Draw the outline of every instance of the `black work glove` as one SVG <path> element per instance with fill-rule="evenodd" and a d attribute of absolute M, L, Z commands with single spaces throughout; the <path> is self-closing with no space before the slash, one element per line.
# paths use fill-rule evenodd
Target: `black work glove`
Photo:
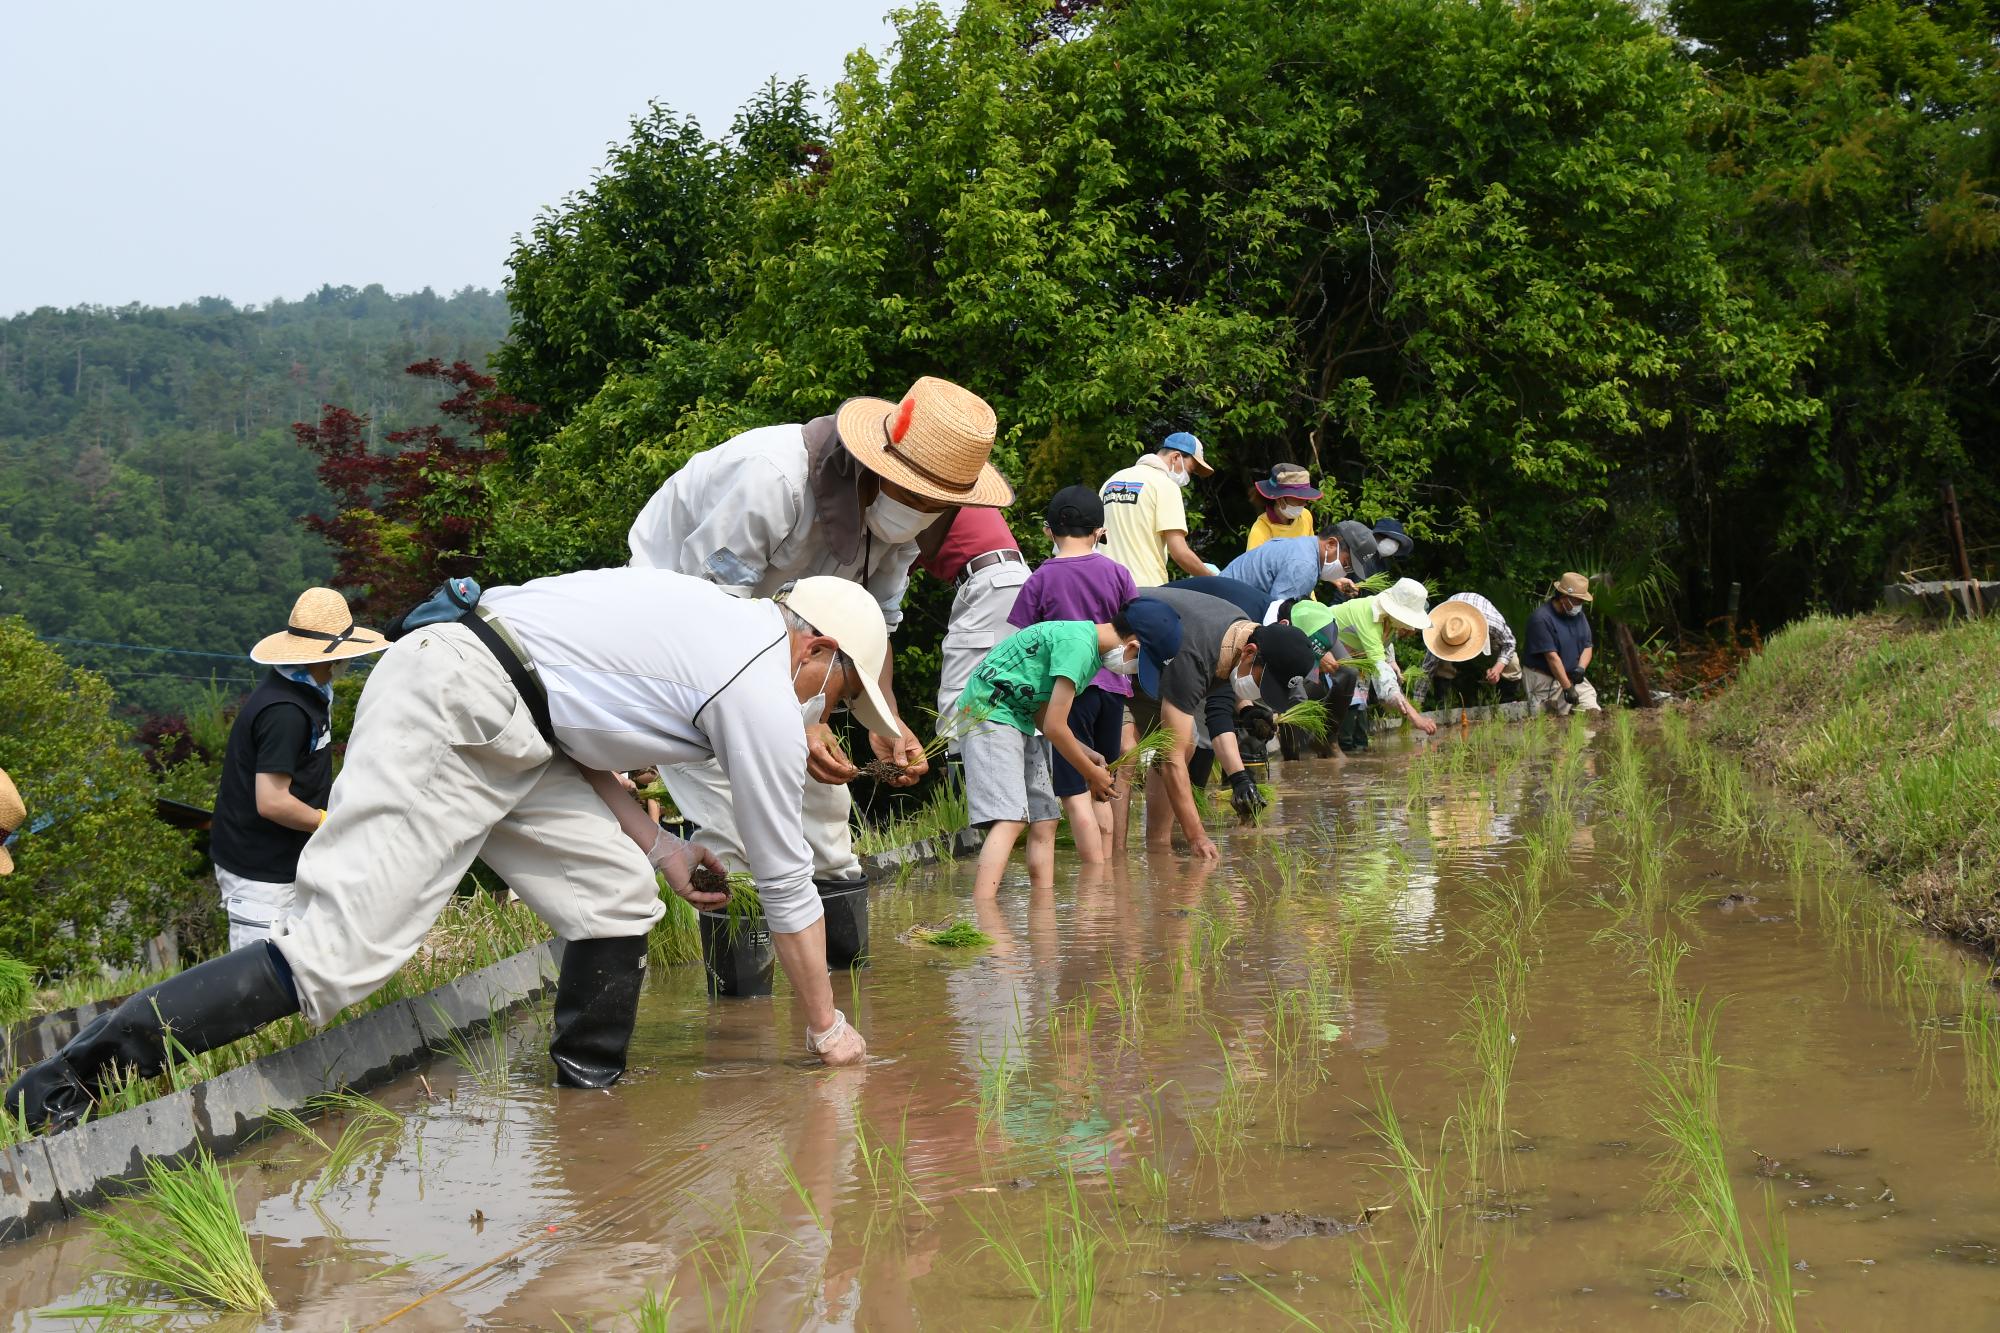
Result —
<path fill-rule="evenodd" d="M 1245 705 L 1236 713 L 1235 722 L 1238 733 L 1261 744 L 1268 743 L 1276 733 L 1276 716 L 1273 710 L 1265 704 L 1254 702 Z"/>
<path fill-rule="evenodd" d="M 1577 705 L 1579 701 L 1579 692 L 1573 683 L 1562 690 L 1562 698 L 1572 706 Z"/>
<path fill-rule="evenodd" d="M 1239 771 L 1228 778 L 1232 789 L 1231 804 L 1236 814 L 1245 818 L 1251 817 L 1266 804 L 1252 776 L 1246 771 Z"/>

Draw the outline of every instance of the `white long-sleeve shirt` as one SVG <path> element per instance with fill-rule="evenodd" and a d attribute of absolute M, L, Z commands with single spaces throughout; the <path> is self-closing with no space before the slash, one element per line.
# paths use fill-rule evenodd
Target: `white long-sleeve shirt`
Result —
<path fill-rule="evenodd" d="M 781 613 L 770 600 L 741 600 L 704 581 L 665 570 L 626 567 L 573 573 L 486 591 L 481 603 L 495 612 L 532 662 L 547 695 L 556 742 L 586 768 L 614 772 L 716 759 L 731 786 L 734 815 L 771 928 L 787 934 L 804 928 L 821 916 L 802 814 L 808 743 L 791 679 L 788 640 Z"/>
<path fill-rule="evenodd" d="M 1503 663 L 1517 656 L 1517 648 L 1515 636 L 1501 613 L 1487 598 L 1475 592 L 1461 592 L 1443 600 L 1463 602 L 1478 610 L 1485 620 L 1489 630 L 1488 652 L 1498 661 Z M 1433 672 L 1442 661 L 1427 650 L 1420 669 L 1427 673 Z"/>
<path fill-rule="evenodd" d="M 832 575 L 862 584 L 877 599 L 892 634 L 900 624 L 910 568 L 918 553 L 917 542 L 886 544 L 864 529 L 855 561 L 842 563 L 826 545 L 824 529 L 817 525 L 802 424 L 753 428 L 695 456 L 655 492 L 633 523 L 627 537 L 633 565 L 671 570 L 705 580 L 736 597 L 769 597 L 793 579 Z"/>

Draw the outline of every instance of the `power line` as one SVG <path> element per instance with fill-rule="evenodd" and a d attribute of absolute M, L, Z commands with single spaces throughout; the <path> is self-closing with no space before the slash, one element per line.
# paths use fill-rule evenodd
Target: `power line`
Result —
<path fill-rule="evenodd" d="M 248 659 L 246 652 L 222 653 L 146 645 L 59 636 L 40 635 L 42 641 L 51 643 L 109 648 L 129 651 L 213 658 L 242 662 Z"/>

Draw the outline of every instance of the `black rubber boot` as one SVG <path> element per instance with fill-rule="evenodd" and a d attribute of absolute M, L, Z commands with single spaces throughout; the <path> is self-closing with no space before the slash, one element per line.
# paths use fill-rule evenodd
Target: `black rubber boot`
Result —
<path fill-rule="evenodd" d="M 118 1008 L 88 1024 L 55 1055 L 25 1071 L 5 1093 L 6 1112 L 32 1130 L 47 1124 L 59 1129 L 73 1125 L 93 1107 L 102 1086 L 118 1068 L 151 1078 L 167 1065 L 166 1031 L 170 1029 L 176 1045 L 175 1056 L 197 1055 L 247 1035 L 272 1022 L 300 1011 L 289 966 L 273 944 L 262 940 L 194 967 L 129 997 Z"/>
<path fill-rule="evenodd" d="M 550 1051 L 560 1086 L 608 1088 L 623 1075 L 647 964 L 647 936 L 572 941 L 565 944 L 557 986 Z"/>

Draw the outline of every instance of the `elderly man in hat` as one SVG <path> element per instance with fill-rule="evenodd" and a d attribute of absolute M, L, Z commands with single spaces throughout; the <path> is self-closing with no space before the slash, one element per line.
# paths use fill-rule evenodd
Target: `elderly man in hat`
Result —
<path fill-rule="evenodd" d="M 1594 638 L 1583 608 L 1594 600 L 1584 575 L 1566 571 L 1552 586 L 1551 595 L 1530 614 L 1522 651 L 1523 681 L 1530 702 L 1561 717 L 1576 709 L 1591 712 L 1601 711 L 1596 692 L 1585 676 L 1593 655 Z"/>
<path fill-rule="evenodd" d="M 296 905 L 272 934 L 137 993 L 18 1079 L 5 1095 L 6 1112 L 28 1128 L 75 1123 L 120 1074 L 156 1075 L 166 1066 L 169 1030 L 177 1053 L 199 1054 L 297 1012 L 318 1026 L 377 989 L 413 956 L 475 855 L 485 860 L 565 942 L 552 1016 L 550 1050 L 559 1084 L 602 1089 L 622 1076 L 646 968 L 647 934 L 663 913 L 655 871 L 698 909 L 724 905 L 715 857 L 662 831 L 613 775 L 657 764 L 715 759 L 738 794 L 736 812 L 773 943 L 806 1018 L 805 1047 L 828 1065 L 859 1063 L 867 1045 L 832 1002 L 821 906 L 802 823 L 809 723 L 849 705 L 867 728 L 894 739 L 897 729 L 881 682 L 889 643 L 879 604 L 862 588 L 841 578 L 805 578 L 769 599 L 736 599 L 702 581 L 665 571 L 626 567 L 574 573 L 491 590 L 473 611 L 406 633 L 369 676 L 325 824 L 299 857 Z"/>
<path fill-rule="evenodd" d="M 829 416 L 746 431 L 694 457 L 654 493 L 629 530 L 632 565 L 668 569 L 707 581 L 732 597 L 766 597 L 788 581 L 812 575 L 856 582 L 875 599 L 892 634 L 902 621 L 902 606 L 921 534 L 952 507 L 1003 508 L 1012 501 L 1012 487 L 987 461 L 996 433 L 996 415 L 983 399 L 956 384 L 927 375 L 898 402 L 854 397 Z M 818 882 L 828 891 L 852 885 L 863 873 L 852 848 L 847 783 L 859 773 L 823 722 L 812 730 L 804 822 Z M 749 863 L 749 845 L 733 810 L 737 800 L 716 763 L 698 761 L 662 769 L 661 776 L 681 813 L 700 827 L 699 839 L 735 870 Z M 902 770 L 894 785 L 912 785 L 927 769 L 921 745 L 908 727 L 870 733 L 876 758 Z M 891 656 L 883 658 L 879 686 L 896 718 Z"/>
<path fill-rule="evenodd" d="M 332 681 L 355 659 L 382 651 L 389 643 L 379 632 L 355 626 L 345 598 L 333 588 L 314 587 L 298 596 L 285 629 L 261 639 L 250 651 L 251 661 L 271 668 L 237 712 L 223 758 L 211 827 L 210 850 L 227 919 L 231 949 L 265 938 L 293 906 L 297 863 L 308 841 L 323 822 L 333 781 L 331 738 Z"/>
<path fill-rule="evenodd" d="M 26 807 L 16 786 L 5 770 L 0 770 L 0 876 L 12 874 L 14 867 L 11 849 L 26 819 Z"/>
<path fill-rule="evenodd" d="M 1253 493 L 1260 501 L 1262 512 L 1250 528 L 1245 549 L 1252 552 L 1272 538 L 1310 536 L 1314 531 L 1314 518 L 1309 505 L 1321 498 L 1321 492 L 1312 484 L 1307 469 L 1294 463 L 1280 463 L 1273 466 L 1269 475 L 1254 482 Z"/>
<path fill-rule="evenodd" d="M 1514 634 L 1499 610 L 1484 595 L 1464 591 L 1431 608 L 1431 626 L 1422 632 L 1426 648 L 1420 674 L 1411 691 L 1414 701 L 1421 707 L 1434 693 L 1440 702 L 1453 695 L 1462 706 L 1471 699 L 1475 680 L 1499 689 L 1502 700 L 1520 694 L 1522 672 Z"/>
<path fill-rule="evenodd" d="M 1098 491 L 1105 509 L 1106 553 L 1129 571 L 1137 588 L 1158 587 L 1170 581 L 1169 563 L 1190 576 L 1220 572 L 1195 554 L 1188 541 L 1188 524 L 1182 492 L 1196 476 L 1210 476 L 1215 469 L 1206 461 L 1203 443 L 1190 432 L 1175 432 L 1167 436 L 1157 450 L 1140 458 L 1135 465 L 1115 473 Z"/>

